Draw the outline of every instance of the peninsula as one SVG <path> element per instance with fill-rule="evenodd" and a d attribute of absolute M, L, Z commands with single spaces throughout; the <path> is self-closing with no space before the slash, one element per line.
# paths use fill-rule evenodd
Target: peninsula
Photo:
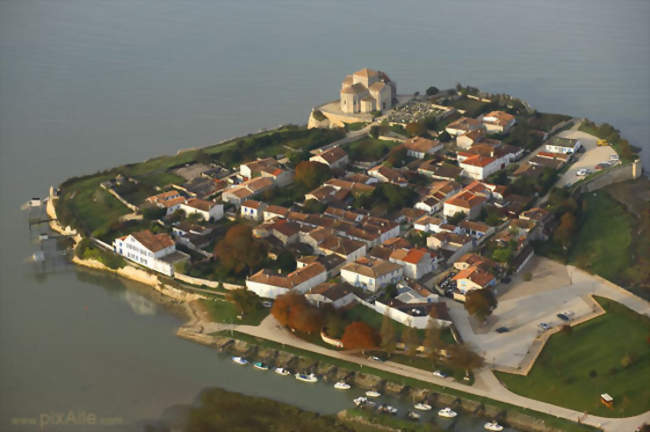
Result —
<path fill-rule="evenodd" d="M 485 93 L 468 85 L 401 96 L 387 73 L 365 68 L 344 77 L 337 101 L 317 106 L 310 113 L 307 127 L 286 125 L 218 143 L 70 179 L 51 189 L 46 207 L 54 230 L 74 239 L 72 262 L 142 282 L 186 306 L 190 321 L 178 330 L 178 335 L 238 353 L 242 364 L 247 357 L 322 379 L 385 392 L 407 393 L 425 403 L 485 415 L 528 430 L 632 430 L 650 422 L 649 282 L 650 278 L 650 188 L 634 148 L 611 126 L 559 114 L 541 113 L 514 96 Z M 386 420 L 358 409 L 347 414 L 381 422 Z"/>

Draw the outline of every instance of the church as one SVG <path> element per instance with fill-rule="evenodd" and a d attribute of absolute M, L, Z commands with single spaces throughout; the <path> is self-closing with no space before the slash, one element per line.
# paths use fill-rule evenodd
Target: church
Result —
<path fill-rule="evenodd" d="M 383 72 L 365 68 L 348 75 L 343 80 L 341 87 L 340 96 L 340 108 L 343 113 L 348 113 L 352 114 L 361 113 L 370 113 L 374 111 L 382 111 L 391 108 L 396 97 L 396 84 Z"/>

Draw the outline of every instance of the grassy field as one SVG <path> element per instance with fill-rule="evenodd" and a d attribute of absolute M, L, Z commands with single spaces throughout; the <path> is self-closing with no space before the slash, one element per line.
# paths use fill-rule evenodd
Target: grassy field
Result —
<path fill-rule="evenodd" d="M 384 157 L 389 152 L 391 148 L 398 144 L 395 142 L 385 141 L 369 137 L 365 137 L 344 145 L 344 148 L 348 153 L 351 159 L 356 161 L 369 162 L 378 161 Z"/>
<path fill-rule="evenodd" d="M 600 275 L 611 280 L 616 280 L 625 270 L 630 265 L 631 259 L 630 247 L 632 243 L 633 227 L 635 222 L 632 216 L 605 191 L 600 191 L 585 195 L 582 220 L 579 224 L 579 230 L 575 238 L 574 245 L 569 254 L 569 262 L 579 267 Z"/>
<path fill-rule="evenodd" d="M 212 321 L 216 322 L 237 324 L 250 325 L 259 325 L 262 320 L 268 315 L 269 309 L 261 307 L 239 319 L 237 317 L 239 313 L 235 305 L 231 302 L 215 298 L 214 300 L 200 300 L 200 303 L 204 311 L 208 313 Z"/>
<path fill-rule="evenodd" d="M 650 330 L 650 319 L 640 315 L 615 302 L 601 298 L 596 298 L 608 313 L 574 328 L 572 334 L 558 333 L 550 338 L 529 375 L 523 376 L 498 373 L 499 379 L 511 390 L 519 394 L 577 410 L 608 417 L 624 417 L 636 415 L 650 409 L 650 346 L 647 341 Z M 615 407 L 611 410 L 600 403 L 599 395 L 606 392 L 615 398 Z M 631 359 L 631 364 L 624 368 L 627 354 Z"/>
<path fill-rule="evenodd" d="M 242 340 L 260 347 L 275 349 L 343 368 L 353 371 L 361 372 L 377 376 L 393 382 L 417 388 L 421 388 L 465 398 L 498 407 L 508 411 L 516 411 L 542 420 L 547 425 L 568 432 L 597 431 L 592 427 L 579 424 L 542 413 L 514 406 L 449 388 L 369 367 L 364 367 L 358 364 L 281 344 L 235 331 L 220 331 L 216 335 Z"/>

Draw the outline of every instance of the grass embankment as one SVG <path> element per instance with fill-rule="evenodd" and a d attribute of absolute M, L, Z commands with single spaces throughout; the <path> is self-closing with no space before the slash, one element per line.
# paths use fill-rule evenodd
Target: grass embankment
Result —
<path fill-rule="evenodd" d="M 630 248 L 632 237 L 634 221 L 632 216 L 606 192 L 601 190 L 597 192 L 584 195 L 582 219 L 572 248 L 569 255 L 569 262 L 579 267 L 614 281 L 630 264 L 631 259 Z"/>
<path fill-rule="evenodd" d="M 129 164 L 86 176 L 70 178 L 61 184 L 61 195 L 56 204 L 57 214 L 62 224 L 78 228 L 86 235 L 106 233 L 119 217 L 131 211 L 100 187 L 100 183 L 113 179 L 119 174 L 135 179 L 136 183 L 129 186 L 124 192 L 131 203 L 139 206 L 145 197 L 171 184 L 182 184 L 186 182 L 184 178 L 174 173 L 175 169 L 189 163 L 199 162 L 204 163 L 214 162 L 230 167 L 236 166 L 242 162 L 253 160 L 258 157 L 265 157 L 294 152 L 305 152 L 341 138 L 345 133 L 341 130 L 307 129 L 294 126 L 286 126 L 281 128 L 256 134 L 197 150 L 186 151 L 175 155 L 158 157 L 139 163 Z"/>
<path fill-rule="evenodd" d="M 527 376 L 498 373 L 500 379 L 509 389 L 519 394 L 576 410 L 606 417 L 625 417 L 637 415 L 650 409 L 650 346 L 647 339 L 650 332 L 650 319 L 638 314 L 615 302 L 602 298 L 596 298 L 605 309 L 606 314 L 575 327 L 571 333 L 557 333 L 549 339 L 535 365 Z M 600 403 L 601 393 L 608 393 L 615 398 L 615 407 L 611 410 Z"/>
<path fill-rule="evenodd" d="M 268 315 L 269 309 L 259 306 L 247 314 L 241 315 L 235 304 L 229 301 L 215 297 L 214 299 L 208 300 L 199 300 L 200 305 L 211 321 L 216 322 L 232 324 L 253 325 L 259 325 L 264 318 Z"/>
<path fill-rule="evenodd" d="M 227 391 L 222 389 L 214 388 L 202 392 L 197 404 L 185 407 L 179 412 L 186 412 L 182 430 L 193 431 L 236 431 L 283 432 L 302 431 L 325 432 L 353 432 L 353 429 L 349 427 L 332 415 L 321 415 L 300 409 L 290 405 L 264 398 L 244 395 Z"/>
<path fill-rule="evenodd" d="M 592 427 L 578 424 L 573 422 L 535 411 L 511 405 L 461 391 L 403 376 L 370 367 L 365 367 L 359 364 L 297 348 L 235 331 L 222 331 L 214 334 L 221 336 L 241 340 L 260 347 L 278 350 L 350 370 L 377 376 L 392 382 L 416 388 L 427 389 L 432 391 L 451 395 L 493 406 L 503 410 L 521 413 L 544 421 L 548 426 L 569 432 L 597 431 Z"/>
<path fill-rule="evenodd" d="M 368 162 L 375 162 L 380 160 L 387 155 L 391 148 L 400 143 L 380 140 L 368 136 L 344 145 L 343 147 L 348 153 L 350 158 L 355 161 Z"/>

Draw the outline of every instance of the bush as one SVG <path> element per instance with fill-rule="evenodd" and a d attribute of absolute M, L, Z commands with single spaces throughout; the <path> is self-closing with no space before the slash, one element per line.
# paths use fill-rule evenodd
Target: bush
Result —
<path fill-rule="evenodd" d="M 627 368 L 632 365 L 634 360 L 633 355 L 629 354 L 631 353 L 626 353 L 621 359 L 620 363 L 623 368 Z"/>
<path fill-rule="evenodd" d="M 589 376 L 591 378 L 596 378 L 598 374 L 597 375 L 597 371 L 592 369 L 591 371 L 590 369 Z"/>
<path fill-rule="evenodd" d="M 526 281 L 531 281 L 532 279 L 532 273 L 530 272 L 525 272 L 523 276 L 523 280 Z"/>

